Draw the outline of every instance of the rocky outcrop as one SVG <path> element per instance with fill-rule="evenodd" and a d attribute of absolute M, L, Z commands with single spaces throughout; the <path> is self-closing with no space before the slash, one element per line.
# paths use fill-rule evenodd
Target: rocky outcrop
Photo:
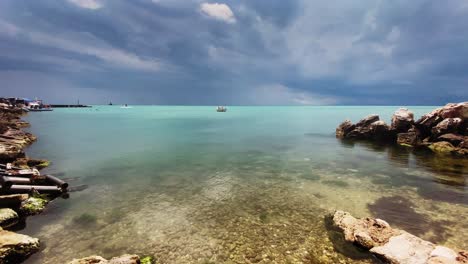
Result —
<path fill-rule="evenodd" d="M 429 113 L 414 122 L 414 114 L 406 108 L 400 108 L 393 114 L 391 125 L 389 126 L 379 119 L 379 115 L 370 115 L 355 124 L 348 120 L 340 124 L 336 130 L 336 137 L 341 139 L 354 140 L 361 140 L 382 141 L 388 143 L 412 147 L 427 147 L 437 153 L 453 154 L 463 156 L 468 156 L 468 102 L 454 104 L 448 104 Z"/>
<path fill-rule="evenodd" d="M 19 210 L 23 215 L 33 215 L 41 213 L 45 208 L 48 203 L 48 200 L 44 198 L 38 197 L 29 197 L 21 203 Z"/>
<path fill-rule="evenodd" d="M 408 131 L 412 126 L 414 123 L 414 114 L 406 108 L 400 108 L 400 109 L 396 111 L 392 117 L 391 124 L 391 129 L 397 133 L 404 132 Z"/>
<path fill-rule="evenodd" d="M 336 137 L 343 139 L 366 140 L 384 140 L 392 137 L 393 133 L 390 131 L 390 127 L 385 122 L 380 120 L 378 115 L 369 115 L 355 124 L 352 124 L 350 120 L 347 120 L 340 124 L 336 130 Z"/>
<path fill-rule="evenodd" d="M 0 263 L 19 263 L 25 259 L 30 255 L 35 252 L 39 250 L 39 240 L 28 236 L 7 231 L 0 229 Z"/>
<path fill-rule="evenodd" d="M 388 223 L 381 219 L 367 218 L 357 219 L 347 212 L 341 211 L 335 211 L 332 216 L 333 225 L 342 231 L 346 241 L 353 243 L 360 247 L 368 250 L 386 263 L 399 264 L 417 264 L 438 263 L 442 264 L 455 263 L 468 263 L 467 251 L 457 251 L 444 247 L 435 245 L 432 243 L 421 239 L 405 231 L 392 228 Z"/>
<path fill-rule="evenodd" d="M 107 260 L 100 256 L 92 256 L 80 259 L 75 259 L 68 263 L 69 264 L 140 264 L 140 260 L 139 256 L 126 254 L 122 256 L 113 258 L 109 260 Z"/>

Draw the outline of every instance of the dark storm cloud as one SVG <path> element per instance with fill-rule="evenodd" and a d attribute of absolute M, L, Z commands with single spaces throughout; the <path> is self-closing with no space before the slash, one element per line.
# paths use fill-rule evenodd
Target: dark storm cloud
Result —
<path fill-rule="evenodd" d="M 5 0 L 0 2 L 0 71 L 2 95 L 40 97 L 54 102 L 80 100 L 92 103 L 105 103 L 110 99 L 129 103 L 184 104 L 443 104 L 449 101 L 468 100 L 468 79 L 466 72 L 468 63 L 468 3 L 462 0 L 436 1 L 335 1 L 331 3 L 306 0 L 284 1 L 232 1 L 214 2 L 171 0 L 47 0 L 41 1 Z"/>

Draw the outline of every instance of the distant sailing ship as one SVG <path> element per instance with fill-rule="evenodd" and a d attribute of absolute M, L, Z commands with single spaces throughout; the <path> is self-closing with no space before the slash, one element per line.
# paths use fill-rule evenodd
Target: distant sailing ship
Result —
<path fill-rule="evenodd" d="M 218 106 L 216 110 L 218 112 L 226 112 L 227 110 L 227 108 L 223 106 Z"/>
<path fill-rule="evenodd" d="M 112 101 L 110 101 L 108 105 L 113 105 Z"/>

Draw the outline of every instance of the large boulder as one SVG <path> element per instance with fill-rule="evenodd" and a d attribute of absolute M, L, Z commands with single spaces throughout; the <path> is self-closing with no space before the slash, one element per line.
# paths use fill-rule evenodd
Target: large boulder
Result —
<path fill-rule="evenodd" d="M 3 228 L 9 227 L 14 225 L 18 223 L 19 217 L 17 213 L 13 210 L 9 208 L 0 208 L 0 226 Z"/>
<path fill-rule="evenodd" d="M 456 149 L 451 143 L 444 141 L 440 141 L 442 142 L 436 142 L 429 145 L 429 150 L 430 148 L 433 152 L 440 153 L 446 153 L 444 154 L 452 153 L 456 151 Z"/>
<path fill-rule="evenodd" d="M 356 122 L 356 127 L 367 127 L 371 124 L 375 122 L 380 120 L 379 116 L 375 114 L 373 114 L 361 119 L 357 124 Z"/>
<path fill-rule="evenodd" d="M 391 129 L 396 131 L 397 132 L 405 132 L 409 129 L 411 128 L 414 123 L 414 114 L 406 108 L 401 108 L 395 112 L 392 117 L 391 128 Z"/>
<path fill-rule="evenodd" d="M 370 124 L 370 132 L 372 136 L 373 139 L 379 141 L 384 141 L 391 140 L 395 137 L 395 133 L 394 132 L 384 121 L 380 120 L 374 122 Z"/>
<path fill-rule="evenodd" d="M 0 263 L 19 263 L 25 259 L 30 255 L 38 251 L 40 246 L 38 238 L 33 238 L 26 235 L 18 234 L 10 231 L 0 230 Z"/>
<path fill-rule="evenodd" d="M 48 200 L 40 197 L 29 197 L 29 198 L 22 202 L 20 208 L 19 207 L 19 212 L 25 215 L 33 215 L 41 213 L 45 208 L 48 202 Z"/>
<path fill-rule="evenodd" d="M 352 139 L 373 139 L 373 130 L 376 127 L 372 127 L 372 124 L 380 120 L 378 115 L 369 115 L 354 125 L 354 128 L 345 135 L 345 138 Z"/>
<path fill-rule="evenodd" d="M 429 113 L 424 115 L 419 119 L 415 122 L 415 126 L 422 132 L 424 136 L 426 136 L 430 135 L 431 131 L 431 129 L 444 119 L 438 115 L 440 114 L 441 108 L 438 109 L 436 109 Z"/>
<path fill-rule="evenodd" d="M 0 195 L 0 208 L 19 208 L 22 202 L 23 202 L 29 198 L 29 195 L 27 194 L 12 194 L 10 195 Z"/>
<path fill-rule="evenodd" d="M 439 115 L 443 118 L 455 118 L 468 119 L 468 102 L 463 102 L 461 103 L 450 103 L 443 107 L 440 112 Z"/>
<path fill-rule="evenodd" d="M 458 133 L 459 130 L 463 122 L 461 118 L 446 118 L 431 129 L 432 135 L 433 138 L 437 138 L 439 136 L 443 134 L 452 133 Z"/>
<path fill-rule="evenodd" d="M 398 133 L 397 136 L 397 142 L 399 145 L 406 146 L 416 146 L 421 145 L 422 142 L 421 141 L 419 137 L 418 133 L 413 131 L 414 132 L 402 133 Z"/>

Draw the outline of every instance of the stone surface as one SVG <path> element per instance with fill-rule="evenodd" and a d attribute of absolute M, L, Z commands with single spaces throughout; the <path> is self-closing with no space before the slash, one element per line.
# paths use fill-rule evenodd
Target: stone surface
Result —
<path fill-rule="evenodd" d="M 126 254 L 119 257 L 115 257 L 109 260 L 107 260 L 100 256 L 92 256 L 80 259 L 75 259 L 68 263 L 69 264 L 140 264 L 140 258 L 136 255 L 132 255 Z"/>
<path fill-rule="evenodd" d="M 411 128 L 414 123 L 414 114 L 406 108 L 401 108 L 395 112 L 392 117 L 391 124 L 391 129 L 396 131 L 397 133 L 400 132 L 405 132 L 409 129 Z"/>
<path fill-rule="evenodd" d="M 19 218 L 18 214 L 13 210 L 9 208 L 0 208 L 0 225 L 2 228 L 9 227 L 16 224 L 18 222 Z"/>
<path fill-rule="evenodd" d="M 462 118 L 468 119 L 468 102 L 463 102 L 461 103 L 450 103 L 443 107 L 440 112 L 439 115 L 443 118 Z"/>
<path fill-rule="evenodd" d="M 22 213 L 26 215 L 33 215 L 41 213 L 45 208 L 48 202 L 46 199 L 37 197 L 30 197 L 22 203 L 19 210 Z"/>
<path fill-rule="evenodd" d="M 338 126 L 336 130 L 336 137 L 339 138 L 345 138 L 346 135 L 356 127 L 354 126 L 350 120 L 346 120 Z"/>
<path fill-rule="evenodd" d="M 448 134 L 444 134 L 438 137 L 437 140 L 438 141 L 446 141 L 450 143 L 455 146 L 459 145 L 460 143 L 464 141 L 465 137 L 457 134 L 449 133 Z"/>
<path fill-rule="evenodd" d="M 370 250 L 371 252 L 381 258 L 390 263 L 411 264 L 425 264 L 429 258 L 430 254 L 434 249 L 435 245 L 427 241 L 421 239 L 415 236 L 405 232 L 401 234 L 390 238 L 388 243 L 382 246 L 375 247 Z"/>
<path fill-rule="evenodd" d="M 439 123 L 434 127 L 433 127 L 431 131 L 434 138 L 436 138 L 441 135 L 443 134 L 452 133 L 458 133 L 460 127 L 462 123 L 462 119 L 460 118 L 446 118 Z"/>
<path fill-rule="evenodd" d="M 15 233 L 10 231 L 0 230 L 0 263 L 19 263 L 33 253 L 39 250 L 39 240 L 25 235 Z"/>
<path fill-rule="evenodd" d="M 69 262 L 68 264 L 107 264 L 108 262 L 107 260 L 99 256 L 92 256 L 88 257 L 80 259 L 75 259 Z"/>
<path fill-rule="evenodd" d="M 423 144 L 422 143 L 418 135 L 418 133 L 414 132 L 408 132 L 406 133 L 398 133 L 397 136 L 397 143 L 401 145 L 408 146 L 417 146 L 421 144 Z"/>

